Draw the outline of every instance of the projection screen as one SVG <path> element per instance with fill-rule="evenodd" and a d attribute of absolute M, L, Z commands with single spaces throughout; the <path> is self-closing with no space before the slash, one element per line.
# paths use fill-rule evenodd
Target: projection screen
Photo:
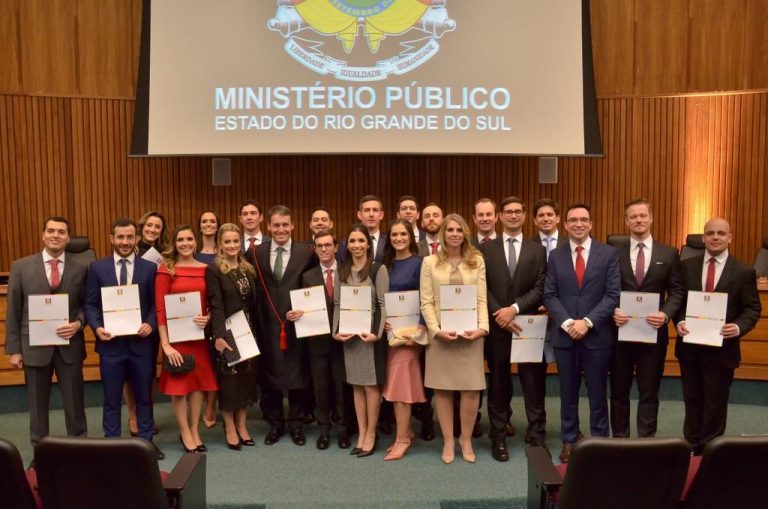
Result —
<path fill-rule="evenodd" d="M 597 121 L 587 0 L 144 0 L 141 53 L 131 155 L 149 155 L 338 153 L 598 155 L 602 153 Z"/>

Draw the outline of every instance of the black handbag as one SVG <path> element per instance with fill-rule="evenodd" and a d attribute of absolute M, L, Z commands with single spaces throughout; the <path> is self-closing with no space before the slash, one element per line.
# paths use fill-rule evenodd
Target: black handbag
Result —
<path fill-rule="evenodd" d="M 173 375 L 177 375 L 184 374 L 188 373 L 194 369 L 195 365 L 195 358 L 193 354 L 182 354 L 183 361 L 181 365 L 174 365 L 169 362 L 168 357 L 164 355 L 163 360 L 163 369 L 167 372 Z"/>
<path fill-rule="evenodd" d="M 224 360 L 229 364 L 235 363 L 241 359 L 241 355 L 237 347 L 237 345 L 231 331 L 227 330 L 225 335 L 223 338 L 232 350 L 224 349 L 221 353 Z"/>

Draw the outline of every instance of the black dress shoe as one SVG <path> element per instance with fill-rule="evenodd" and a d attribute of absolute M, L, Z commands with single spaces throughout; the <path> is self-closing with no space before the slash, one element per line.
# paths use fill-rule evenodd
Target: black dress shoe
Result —
<path fill-rule="evenodd" d="M 506 435 L 509 436 L 515 436 L 516 434 L 516 430 L 512 423 L 507 423 L 506 428 Z"/>
<path fill-rule="evenodd" d="M 284 431 L 276 428 L 271 428 L 267 435 L 265 436 L 264 443 L 267 445 L 272 445 L 278 442 L 280 438 L 284 433 Z"/>
<path fill-rule="evenodd" d="M 227 445 L 229 449 L 239 451 L 242 449 L 242 445 L 240 444 L 243 442 L 239 442 L 235 444 L 230 444 L 232 443 L 227 442 Z"/>
<path fill-rule="evenodd" d="M 240 445 L 245 446 L 250 446 L 248 447 L 255 446 L 255 443 L 253 439 L 249 438 L 250 439 L 240 439 Z"/>
<path fill-rule="evenodd" d="M 427 441 L 431 441 L 435 439 L 434 423 L 431 419 L 429 420 L 422 421 L 421 428 L 420 436 L 422 440 Z"/>
<path fill-rule="evenodd" d="M 158 460 L 162 460 L 165 459 L 165 455 L 154 442 L 150 442 L 154 449 Z"/>
<path fill-rule="evenodd" d="M 338 447 L 341 449 L 348 449 L 351 445 L 351 438 L 349 433 L 345 431 L 341 431 L 338 437 Z"/>
<path fill-rule="evenodd" d="M 317 449 L 321 450 L 325 450 L 329 448 L 330 444 L 330 439 L 329 435 L 325 434 L 321 434 L 318 438 L 316 442 L 316 445 Z"/>
<path fill-rule="evenodd" d="M 302 446 L 306 444 L 306 438 L 302 428 L 293 428 L 290 433 L 293 443 L 297 445 Z"/>
<path fill-rule="evenodd" d="M 505 462 L 509 460 L 509 455 L 508 450 L 506 444 L 503 440 L 497 440 L 492 443 L 492 455 L 494 459 L 501 462 Z"/>

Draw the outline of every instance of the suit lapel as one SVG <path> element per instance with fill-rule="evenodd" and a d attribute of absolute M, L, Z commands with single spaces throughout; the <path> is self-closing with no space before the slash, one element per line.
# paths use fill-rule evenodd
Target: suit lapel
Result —
<path fill-rule="evenodd" d="M 34 270 L 35 276 L 39 278 L 38 280 L 41 287 L 48 289 L 49 293 L 52 293 L 53 291 L 48 280 L 46 273 L 45 263 L 43 260 L 42 252 L 36 259 Z"/>
<path fill-rule="evenodd" d="M 630 283 L 629 288 L 639 290 L 637 286 L 636 280 L 632 269 L 630 255 L 631 257 L 631 249 L 629 244 L 620 247 L 620 255 L 621 273 L 631 274 L 628 283 Z"/>
<path fill-rule="evenodd" d="M 733 274 L 733 269 L 734 263 L 730 254 L 726 260 L 726 261 L 717 284 L 715 287 L 715 292 L 726 292 L 730 284 L 730 280 Z"/>
<path fill-rule="evenodd" d="M 260 249 L 256 248 L 256 259 L 262 274 L 266 281 L 267 279 L 271 285 L 276 285 L 276 283 L 270 263 L 271 241 L 261 244 L 266 247 Z"/>
<path fill-rule="evenodd" d="M 296 267 L 299 262 L 297 259 L 299 255 L 296 251 L 295 246 L 296 248 L 296 243 L 291 241 L 291 245 L 290 256 L 288 262 L 285 266 L 283 273 L 283 278 L 282 276 L 281 282 L 286 279 L 286 276 L 293 271 L 296 270 Z"/>

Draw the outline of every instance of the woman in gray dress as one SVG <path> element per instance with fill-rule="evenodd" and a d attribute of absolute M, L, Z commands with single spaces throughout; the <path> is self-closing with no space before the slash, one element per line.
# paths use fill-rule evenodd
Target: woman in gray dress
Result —
<path fill-rule="evenodd" d="M 480 391 L 485 388 L 483 353 L 484 340 L 489 328 L 485 266 L 481 253 L 471 245 L 467 223 L 458 214 L 449 214 L 445 219 L 439 234 L 442 250 L 437 254 L 425 258 L 422 264 L 420 283 L 421 310 L 428 329 L 430 344 L 426 351 L 425 368 L 425 386 L 434 389 L 438 418 L 444 441 L 442 460 L 447 464 L 454 462 L 455 447 L 453 431 L 453 391 L 460 391 L 460 410 L 461 432 L 459 440 L 463 459 L 471 463 L 476 460 L 471 441 L 471 435 L 479 404 Z M 477 325 L 474 329 L 462 331 L 444 330 L 441 326 L 440 288 L 444 285 L 477 285 Z"/>
<path fill-rule="evenodd" d="M 334 292 L 334 320 L 333 327 L 335 340 L 344 341 L 344 353 L 347 382 L 353 386 L 354 402 L 359 431 L 356 447 L 352 449 L 350 454 L 365 457 L 372 455 L 376 449 L 376 429 L 381 401 L 381 390 L 386 374 L 386 341 L 381 340 L 386 316 L 384 297 L 389 285 L 388 273 L 385 267 L 373 261 L 372 244 L 366 227 L 359 223 L 352 226 L 346 240 L 345 258 L 339 269 L 339 280 Z M 342 286 L 357 286 L 370 288 L 372 307 L 371 325 L 368 330 L 352 333 L 348 331 L 339 332 L 340 320 L 340 296 Z"/>

